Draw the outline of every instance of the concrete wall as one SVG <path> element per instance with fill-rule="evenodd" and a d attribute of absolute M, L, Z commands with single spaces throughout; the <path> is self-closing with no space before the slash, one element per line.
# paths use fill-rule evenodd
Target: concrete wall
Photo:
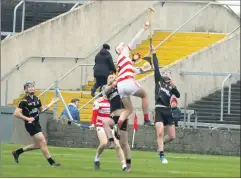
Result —
<path fill-rule="evenodd" d="M 229 132 L 225 131 L 218 131 L 216 130 L 212 131 L 208 129 L 184 129 L 178 128 L 177 131 L 176 140 L 166 146 L 165 150 L 170 152 L 193 153 L 227 155 L 240 155 L 240 131 L 233 131 Z M 52 121 L 48 123 L 48 143 L 49 145 L 65 147 L 81 147 L 79 148 L 92 147 L 97 148 L 99 143 L 96 133 L 96 131 L 92 131 L 76 128 L 75 126 L 71 126 L 63 125 L 56 122 Z M 142 150 L 147 150 L 156 151 L 157 147 L 156 142 L 156 132 L 154 127 L 142 127 L 136 132 L 135 143 L 135 149 Z M 129 133 L 129 144 L 131 144 L 132 138 L 132 126 L 130 126 Z"/>
<path fill-rule="evenodd" d="M 155 1 L 97 1 L 81 7 L 69 13 L 66 13 L 54 19 L 41 24 L 18 35 L 2 42 L 2 74 L 4 74 L 27 57 L 34 56 L 49 56 L 78 57 L 83 57 L 111 37 L 114 33 L 119 31 L 122 26 L 132 20 L 145 9 Z M 22 85 L 26 80 L 31 81 L 36 81 L 37 86 L 43 89 L 48 86 L 62 74 L 65 74 L 75 63 L 69 58 L 58 61 L 52 60 L 42 63 L 36 59 L 31 62 L 27 62 L 25 66 L 19 71 L 12 74 L 9 80 L 11 84 L 9 91 L 9 103 L 21 93 Z M 196 18 L 188 25 L 181 30 L 188 31 L 200 31 L 229 32 L 235 28 L 239 23 L 236 17 L 224 7 L 220 6 L 211 6 Z M 153 27 L 157 30 L 174 30 L 205 5 L 203 4 L 177 3 L 166 3 L 163 7 L 159 4 L 155 6 L 156 11 L 153 15 Z M 119 34 L 107 42 L 113 47 L 121 41 L 128 43 L 142 26 L 143 22 L 147 20 L 147 15 L 144 13 L 132 23 L 119 32 Z M 61 89 L 77 89 L 80 85 L 80 80 L 84 84 L 89 80 L 93 80 L 93 72 L 92 67 L 84 68 L 85 75 L 80 75 L 80 67 L 60 84 Z M 77 64 L 84 63 L 93 63 L 94 57 L 99 50 L 98 48 L 94 53 L 84 60 L 79 60 Z M 5 89 L 5 81 L 2 81 L 2 88 Z M 147 31 L 141 39 L 145 39 L 148 33 Z M 113 59 L 117 58 L 112 49 Z M 125 13 L 122 13 L 122 8 L 125 8 Z M 22 71 L 26 72 L 23 75 Z"/>
<path fill-rule="evenodd" d="M 238 17 L 234 15 L 231 11 L 226 8 L 222 6 L 216 5 L 210 5 L 194 19 L 182 28 L 181 31 L 207 32 L 227 33 L 230 32 L 240 24 Z M 166 2 L 163 7 L 157 8 L 157 11 L 154 16 L 156 17 L 159 16 L 160 21 L 154 21 L 154 25 L 155 29 L 168 30 L 172 31 L 179 27 L 196 13 L 203 8 L 207 4 L 199 3 L 170 3 Z"/>
<path fill-rule="evenodd" d="M 149 5 L 154 3 L 154 1 L 97 1 L 92 3 L 82 6 L 71 12 L 68 12 L 55 18 L 23 32 L 2 42 L 2 74 L 5 74 L 17 64 L 29 57 L 34 56 L 48 56 L 52 57 L 56 56 L 65 57 L 84 57 L 90 52 L 102 44 L 115 33 L 120 30 L 124 24 L 126 24 L 146 9 Z M 12 86 L 15 90 L 9 89 L 9 102 L 13 99 L 10 98 L 16 98 L 21 91 L 15 89 L 21 89 L 25 79 L 36 82 L 41 88 L 45 88 L 51 84 L 60 74 L 64 74 L 72 68 L 75 63 L 69 58 L 60 61 L 52 60 L 50 58 L 46 64 L 40 65 L 42 61 L 34 60 L 28 61 L 18 72 L 14 72 L 11 76 Z M 61 89 L 75 89 L 80 87 L 80 68 L 79 68 L 61 83 Z M 144 21 L 138 23 L 138 26 L 127 29 L 128 35 L 126 35 L 124 39 L 131 39 L 142 26 Z M 88 63 L 92 63 L 97 52 L 97 51 L 87 59 L 78 61 L 79 64 Z M 93 67 L 88 69 L 88 74 L 93 78 Z M 117 36 L 119 40 L 114 42 L 116 45 L 121 40 L 120 36 Z M 85 75 L 82 75 L 82 79 L 87 79 Z M 5 80 L 2 83 L 4 89 Z M 133 9 L 132 6 L 139 7 Z M 125 8 L 125 13 L 121 10 Z"/>
<path fill-rule="evenodd" d="M 0 133 L 1 137 L 0 138 L 2 138 L 4 142 L 8 143 L 21 144 L 28 144 L 32 143 L 32 140 L 25 128 L 24 123 L 21 119 L 15 118 L 13 115 L 15 108 L 11 107 L 0 107 Z M 49 111 L 48 111 L 40 115 L 40 122 L 42 129 L 42 130 L 46 137 L 48 136 L 47 133 L 47 121 L 51 121 L 53 118 L 53 113 Z"/>
<path fill-rule="evenodd" d="M 191 76 L 181 76 L 178 74 L 182 71 L 197 72 L 240 72 L 240 32 L 230 37 L 219 42 L 209 47 L 182 59 L 166 67 L 167 68 L 172 71 L 172 75 L 175 82 L 181 94 L 181 97 L 179 101 L 180 107 L 184 107 L 184 96 L 186 92 L 188 95 L 187 100 L 187 104 L 192 103 L 213 92 L 218 89 L 221 89 L 222 83 L 225 77 Z M 148 89 L 148 93 L 150 105 L 151 108 L 154 108 L 154 78 L 152 74 L 151 74 L 145 78 L 140 80 L 140 84 L 145 88 L 143 89 Z M 133 98 L 133 105 L 136 107 L 141 107 L 140 99 Z M 235 82 L 241 78 L 239 77 L 233 77 L 231 82 Z"/>

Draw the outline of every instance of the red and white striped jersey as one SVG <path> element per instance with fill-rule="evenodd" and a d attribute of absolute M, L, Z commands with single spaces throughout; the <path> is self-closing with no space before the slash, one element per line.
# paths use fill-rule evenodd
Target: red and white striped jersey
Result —
<path fill-rule="evenodd" d="M 96 99 L 93 106 L 92 119 L 92 124 L 96 124 L 96 127 L 103 127 L 102 120 L 106 120 L 105 119 L 110 117 L 110 105 L 109 100 L 104 97 L 103 97 Z"/>
<path fill-rule="evenodd" d="M 118 73 L 118 77 L 117 81 L 119 82 L 129 78 L 134 78 L 135 73 L 132 60 L 131 59 L 129 56 L 130 54 L 130 50 L 129 46 L 125 46 L 121 54 L 120 53 L 117 59 Z"/>

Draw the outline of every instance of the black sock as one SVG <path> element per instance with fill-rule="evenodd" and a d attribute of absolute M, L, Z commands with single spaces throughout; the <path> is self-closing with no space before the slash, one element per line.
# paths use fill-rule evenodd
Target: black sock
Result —
<path fill-rule="evenodd" d="M 109 138 L 109 142 L 114 142 L 114 139 L 113 138 Z"/>
<path fill-rule="evenodd" d="M 126 159 L 126 164 L 131 164 L 131 159 Z"/>
<path fill-rule="evenodd" d="M 163 157 L 164 157 L 164 151 L 160 151 L 160 158 Z"/>
<path fill-rule="evenodd" d="M 50 157 L 51 158 L 47 159 L 50 165 L 51 165 L 56 162 Z"/>
<path fill-rule="evenodd" d="M 23 153 L 24 152 L 23 148 L 19 148 L 21 149 L 16 150 L 16 154 L 19 155 Z"/>

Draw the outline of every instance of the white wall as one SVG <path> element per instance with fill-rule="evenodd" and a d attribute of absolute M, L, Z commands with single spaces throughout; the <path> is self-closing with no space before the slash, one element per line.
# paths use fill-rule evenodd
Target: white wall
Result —
<path fill-rule="evenodd" d="M 210 5 L 194 19 L 182 28 L 181 30 L 184 31 L 209 32 L 226 33 L 230 32 L 240 24 L 240 19 L 238 18 L 231 12 L 226 8 L 222 6 L 216 5 Z M 160 21 L 155 21 L 155 29 L 168 30 L 174 30 L 180 26 L 185 22 L 206 5 L 207 4 L 189 3 L 168 3 L 168 2 L 164 4 L 164 6 L 159 8 L 159 12 L 154 14 L 156 16 L 160 16 Z"/>
<path fill-rule="evenodd" d="M 182 71 L 197 72 L 234 72 L 240 73 L 240 32 L 228 38 L 219 42 L 218 43 L 200 51 L 180 60 L 173 64 L 166 67 L 172 71 L 173 78 L 181 94 L 181 98 L 179 99 L 180 107 L 184 107 L 184 94 L 187 93 L 187 104 L 190 104 L 211 93 L 218 89 L 221 89 L 222 82 L 225 77 L 219 77 L 197 76 L 181 76 L 178 74 Z M 144 79 L 140 79 L 140 84 L 144 89 L 148 89 L 148 95 L 150 104 L 150 108 L 154 108 L 154 79 L 153 74 L 151 74 Z M 136 107 L 141 107 L 140 99 L 133 98 L 133 105 Z M 239 77 L 233 77 L 231 82 L 235 82 L 241 78 Z"/>

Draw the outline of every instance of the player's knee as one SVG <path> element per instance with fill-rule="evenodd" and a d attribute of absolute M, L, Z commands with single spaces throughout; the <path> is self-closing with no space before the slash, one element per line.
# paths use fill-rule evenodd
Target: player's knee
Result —
<path fill-rule="evenodd" d="M 118 150 L 122 149 L 121 148 L 120 144 L 119 143 L 115 145 L 115 149 Z"/>
<path fill-rule="evenodd" d="M 42 139 L 44 140 L 41 140 L 39 144 L 40 148 L 43 147 L 47 146 L 47 144 L 46 140 Z"/>
<path fill-rule="evenodd" d="M 172 140 L 174 140 L 176 137 L 175 133 L 173 134 L 169 134 L 169 138 Z"/>
<path fill-rule="evenodd" d="M 128 142 L 125 141 L 120 143 L 122 149 L 126 149 L 128 146 L 129 145 Z"/>
<path fill-rule="evenodd" d="M 107 146 L 108 142 L 107 140 L 103 140 L 100 145 L 102 146 L 100 147 L 104 147 L 103 148 Z"/>
<path fill-rule="evenodd" d="M 157 136 L 158 138 L 162 138 L 163 136 L 163 130 L 162 132 L 161 130 L 157 132 Z"/>
<path fill-rule="evenodd" d="M 133 107 L 129 107 L 127 110 L 127 108 L 125 109 L 127 114 L 130 115 L 132 113 L 133 109 Z"/>

